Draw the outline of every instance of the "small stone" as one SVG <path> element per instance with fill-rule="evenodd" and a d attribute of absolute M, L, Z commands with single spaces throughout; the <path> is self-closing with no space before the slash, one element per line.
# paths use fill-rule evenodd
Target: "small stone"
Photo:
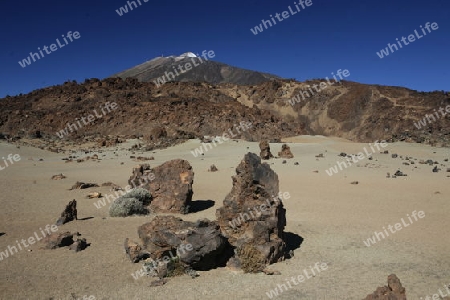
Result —
<path fill-rule="evenodd" d="M 213 166 L 212 164 L 208 170 L 208 172 L 217 172 L 218 171 L 217 167 L 213 164 Z"/>
<path fill-rule="evenodd" d="M 53 180 L 59 180 L 67 178 L 66 176 L 61 173 L 62 174 L 54 175 L 50 178 Z"/>

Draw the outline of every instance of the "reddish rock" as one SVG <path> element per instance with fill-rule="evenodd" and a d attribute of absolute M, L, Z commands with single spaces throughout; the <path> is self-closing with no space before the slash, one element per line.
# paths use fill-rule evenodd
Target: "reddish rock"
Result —
<path fill-rule="evenodd" d="M 189 212 L 189 206 L 192 200 L 193 192 L 192 188 L 194 176 L 194 173 L 191 166 L 187 160 L 176 159 L 166 162 L 159 166 L 152 169 L 151 171 L 155 179 L 141 186 L 150 192 L 153 198 L 149 208 L 151 212 L 177 213 L 185 214 Z M 145 177 L 145 169 L 143 173 Z"/>
<path fill-rule="evenodd" d="M 223 206 L 217 210 L 216 214 L 221 231 L 235 249 L 237 262 L 233 262 L 234 266 L 241 266 L 245 272 L 255 272 L 262 271 L 266 265 L 284 260 L 286 244 L 283 240 L 283 231 L 286 224 L 286 212 L 280 199 L 275 196 L 279 194 L 279 183 L 277 174 L 265 163 L 261 165 L 261 160 L 255 153 L 247 153 L 236 169 L 237 174 L 232 178 L 233 182 L 232 189 L 223 202 Z"/>
<path fill-rule="evenodd" d="M 407 300 L 405 290 L 400 281 L 395 274 L 388 275 L 388 286 L 378 287 L 374 293 L 367 296 L 364 300 Z"/>
<path fill-rule="evenodd" d="M 284 158 L 289 159 L 294 157 L 291 151 L 289 146 L 287 144 L 283 144 L 280 152 L 278 152 L 278 156 L 281 158 Z"/>
<path fill-rule="evenodd" d="M 124 244 L 125 251 L 129 259 L 134 263 L 136 263 L 143 259 L 147 258 L 149 253 L 143 249 L 140 245 L 126 238 Z"/>
<path fill-rule="evenodd" d="M 154 179 L 154 177 L 151 172 L 151 168 L 149 164 L 141 164 L 138 166 L 133 168 L 131 177 L 129 178 L 128 183 L 128 184 L 134 188 L 139 187 L 144 184 Z"/>

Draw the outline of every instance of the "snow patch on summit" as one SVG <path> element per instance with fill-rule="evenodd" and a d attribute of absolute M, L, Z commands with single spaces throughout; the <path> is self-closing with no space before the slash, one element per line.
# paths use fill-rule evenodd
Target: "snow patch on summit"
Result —
<path fill-rule="evenodd" d="M 187 58 L 192 57 L 190 58 L 195 58 L 198 56 L 191 52 L 187 52 L 185 53 L 184 53 L 179 56 L 175 57 L 176 62 L 177 61 Z"/>

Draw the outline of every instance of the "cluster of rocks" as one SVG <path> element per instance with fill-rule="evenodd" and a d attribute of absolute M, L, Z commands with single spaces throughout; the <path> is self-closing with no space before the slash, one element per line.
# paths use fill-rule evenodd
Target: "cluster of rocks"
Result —
<path fill-rule="evenodd" d="M 69 250 L 74 250 L 72 251 L 78 252 L 83 250 L 87 248 L 90 244 L 88 244 L 85 238 L 78 238 L 82 235 L 77 232 L 75 233 L 66 232 L 62 233 L 54 233 L 45 237 L 41 242 L 41 249 L 47 249 L 51 250 L 63 247 L 69 247 Z"/>
<path fill-rule="evenodd" d="M 260 155 L 261 159 L 265 160 L 269 160 L 269 159 L 274 157 L 270 150 L 270 146 L 268 141 L 266 140 L 262 140 L 259 144 L 260 151 Z M 278 157 L 283 158 L 290 159 L 294 157 L 291 151 L 289 146 L 287 144 L 283 144 L 280 152 L 278 152 Z"/>
<path fill-rule="evenodd" d="M 153 168 L 148 164 L 142 164 L 132 169 L 132 174 L 128 181 L 130 187 L 135 187 L 131 191 L 117 198 L 112 204 L 109 212 L 111 217 L 125 217 L 133 215 L 145 215 L 151 213 L 178 213 L 185 214 L 189 212 L 193 194 L 192 188 L 194 175 L 192 167 L 187 160 L 176 159 L 167 162 L 157 167 Z"/>
<path fill-rule="evenodd" d="M 277 175 L 268 164 L 262 164 L 260 158 L 255 154 L 248 152 L 236 169 L 236 175 L 232 177 L 233 185 L 232 189 L 223 202 L 223 206 L 216 211 L 217 221 L 212 221 L 205 219 L 194 222 L 188 222 L 174 216 L 156 216 L 152 221 L 142 225 L 138 228 L 139 244 L 126 238 L 125 243 L 125 251 L 130 260 L 135 263 L 144 260 L 149 261 L 164 260 L 164 263 L 156 264 L 149 274 L 161 278 L 186 273 L 195 276 L 195 270 L 209 270 L 213 268 L 226 265 L 249 272 L 260 272 L 264 270 L 266 265 L 281 261 L 286 257 L 286 245 L 283 232 L 286 225 L 286 212 L 280 199 L 274 195 L 279 195 L 279 184 Z M 191 189 L 183 189 L 185 200 L 192 197 L 192 187 L 193 175 L 192 168 L 183 161 L 179 161 L 170 163 L 171 168 L 164 173 L 164 177 L 170 187 L 177 189 L 181 182 Z M 263 206 L 260 214 L 249 216 L 249 209 Z M 162 192 L 158 194 L 162 201 L 172 195 L 166 194 L 164 186 Z M 175 212 L 182 212 L 182 206 L 175 205 Z M 162 173 L 154 168 L 155 175 Z M 156 190 L 151 190 L 153 198 Z M 239 219 L 243 215 L 249 218 Z M 165 181 L 158 181 L 159 186 Z M 150 183 L 145 188 L 152 188 Z"/>

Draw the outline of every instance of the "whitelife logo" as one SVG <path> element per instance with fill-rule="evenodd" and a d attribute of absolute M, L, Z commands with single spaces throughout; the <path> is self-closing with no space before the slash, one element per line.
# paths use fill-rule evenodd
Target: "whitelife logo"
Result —
<path fill-rule="evenodd" d="M 426 126 L 427 124 L 427 119 L 429 123 L 430 123 L 434 122 L 441 118 L 441 117 L 436 110 L 435 108 L 434 111 L 434 115 L 432 114 L 428 115 L 427 113 L 425 116 L 425 117 L 417 122 L 413 122 L 415 127 L 418 129 L 422 129 L 421 128 Z M 440 112 L 441 112 L 443 119 L 449 112 L 450 114 L 450 105 L 447 106 L 446 105 L 445 112 L 443 107 L 441 107 L 437 110 Z M 431 116 L 432 120 L 430 118 Z"/>
<path fill-rule="evenodd" d="M 198 53 L 197 53 L 196 57 L 191 57 L 192 65 L 189 61 L 183 64 L 179 64 L 176 68 L 175 66 L 173 66 L 173 70 L 175 73 L 168 71 L 166 71 L 164 75 L 160 77 L 153 81 L 156 85 L 158 87 L 159 87 L 168 81 L 173 80 L 180 75 L 188 72 L 194 68 L 192 67 L 196 67 L 202 64 L 206 61 L 208 61 L 208 56 L 210 59 L 215 57 L 215 54 L 213 50 L 208 51 L 204 50 L 201 55 L 204 59 L 205 61 L 204 62 Z M 199 63 L 196 63 L 195 59 L 198 59 Z M 181 72 L 179 73 L 178 74 L 177 68 Z M 186 69 L 183 69 L 183 65 L 184 67 Z"/>
<path fill-rule="evenodd" d="M 8 246 L 8 247 L 4 252 L 0 252 L 0 261 L 1 261 L 9 257 L 9 252 L 12 255 L 19 252 L 17 248 L 18 246 L 20 250 L 23 250 L 21 244 L 22 242 L 22 244 L 25 248 L 30 246 L 46 237 L 46 236 L 51 234 L 51 232 L 55 233 L 59 228 L 55 225 L 49 225 L 47 224 L 45 228 L 46 234 L 42 228 L 39 228 L 42 234 L 42 236 L 40 239 L 37 232 L 34 232 L 34 237 L 32 236 L 27 239 L 27 240 L 23 239 L 22 238 L 20 243 L 18 240 L 16 240 L 17 246 Z M 28 241 L 29 244 L 25 243 Z M 15 252 L 12 251 L 14 250 Z"/>
<path fill-rule="evenodd" d="M 9 154 L 5 160 L 5 157 L 2 157 L 4 165 L 4 168 L 0 162 L 0 171 L 4 170 L 5 169 L 9 166 L 14 164 L 14 162 L 18 162 L 22 159 L 21 158 L 19 154 Z M 9 165 L 7 161 L 11 162 L 10 163 Z"/>
<path fill-rule="evenodd" d="M 57 136 L 61 139 L 68 135 L 70 129 L 70 133 L 78 130 L 83 127 L 83 124 L 88 125 L 92 123 L 98 119 L 100 119 L 108 113 L 117 109 L 118 107 L 117 103 L 115 102 L 109 103 L 111 102 L 105 102 L 104 107 L 100 107 L 101 109 L 102 114 L 98 114 L 97 110 L 93 110 L 93 114 L 88 115 L 85 119 L 85 117 L 81 117 L 81 119 L 77 118 L 76 121 L 75 119 L 76 123 L 69 124 L 71 123 L 67 123 L 65 128 L 56 133 Z M 84 122 L 83 123 L 82 125 L 80 121 Z"/>
<path fill-rule="evenodd" d="M 413 34 L 408 35 L 408 39 L 409 43 L 406 41 L 406 37 L 402 36 L 401 40 L 405 46 L 408 45 L 416 40 L 416 36 L 418 40 L 427 35 L 427 34 L 421 24 L 420 26 L 421 30 L 424 35 L 423 36 L 418 33 L 417 30 L 414 30 L 415 35 Z M 388 43 L 387 47 L 384 49 L 380 50 L 380 52 L 376 52 L 376 53 L 380 58 L 381 59 L 390 54 L 388 49 L 390 49 L 392 53 L 399 50 L 396 44 L 392 44 Z M 431 33 L 430 26 L 432 30 L 436 30 L 439 28 L 437 23 L 435 22 L 432 23 L 428 22 L 425 25 L 426 30 L 427 28 L 428 33 Z M 396 38 L 397 43 L 400 48 L 402 48 L 402 44 L 400 42 L 398 38 Z"/>
<path fill-rule="evenodd" d="M 289 18 L 289 17 L 294 15 L 305 9 L 313 4 L 311 0 L 305 0 L 307 1 L 300 0 L 297 5 L 297 2 L 294 2 L 295 7 L 298 11 L 294 11 L 291 7 L 292 6 L 288 6 L 289 10 L 289 12 L 284 10 L 281 14 L 276 12 L 275 16 L 279 22 L 281 22 L 285 19 Z M 260 20 L 263 22 L 259 25 L 254 27 L 249 30 L 255 35 L 264 31 L 263 24 L 266 30 L 267 28 L 268 30 L 267 24 L 271 27 L 277 24 L 273 16 L 271 14 L 270 17 L 272 21 L 268 20 Z M 299 4 L 302 8 L 301 10 L 299 6 Z M 281 16 L 283 18 L 280 18 L 280 14 Z M 272 24 L 273 21 L 273 25 Z"/>
<path fill-rule="evenodd" d="M 389 236 L 389 232 L 384 225 L 383 230 L 386 235 L 386 236 L 381 232 L 374 232 L 374 236 L 373 236 L 365 241 L 362 242 L 368 247 L 377 243 L 377 238 L 379 242 L 380 240 L 381 242 L 381 238 L 384 239 Z M 407 216 L 410 223 L 406 223 L 404 219 L 402 217 L 401 220 L 402 223 L 396 223 L 393 227 L 392 225 L 388 225 L 388 227 L 389 231 L 393 234 L 402 229 L 411 225 L 413 221 L 408 213 Z M 425 217 L 425 212 L 423 211 L 414 211 L 412 212 L 412 216 L 416 222 L 417 220 L 418 222 L 418 217 L 421 219 Z"/>
<path fill-rule="evenodd" d="M 291 197 L 289 192 L 279 192 L 278 196 L 272 196 L 272 200 L 267 198 L 266 203 L 268 204 L 263 204 L 255 206 L 246 211 L 248 212 L 240 213 L 238 217 L 233 218 L 229 223 L 230 227 L 235 229 L 241 226 L 241 224 L 251 220 L 254 220 L 259 217 L 265 212 L 273 206 L 271 205 L 278 205 L 282 201 Z M 273 204 L 270 203 L 273 202 Z"/>
<path fill-rule="evenodd" d="M 67 33 L 67 40 L 63 33 L 62 37 L 65 43 L 66 44 L 62 44 L 59 39 L 58 37 L 56 40 L 57 44 L 52 44 L 48 48 L 45 44 L 42 50 L 39 46 L 38 49 L 39 53 L 35 53 L 31 52 L 29 56 L 21 61 L 18 62 L 21 67 L 24 68 L 29 65 L 31 65 L 32 61 L 31 60 L 36 63 L 36 59 L 39 60 L 45 56 L 43 52 L 44 50 L 47 55 L 60 49 L 64 47 L 69 44 L 68 39 L 72 42 L 75 40 L 79 39 L 81 37 L 80 32 L 76 31 L 72 33 L 72 30 Z"/>
<path fill-rule="evenodd" d="M 291 277 L 290 279 L 286 279 L 286 284 L 279 284 L 278 283 L 277 288 L 273 289 L 268 292 L 266 292 L 266 295 L 270 298 L 268 299 L 272 299 L 276 297 L 280 294 L 289 289 L 292 288 L 291 282 L 296 285 L 297 285 L 303 282 L 307 279 L 309 279 L 319 275 L 320 272 L 328 269 L 328 265 L 325 263 L 321 263 L 319 267 L 319 262 L 318 262 L 316 263 L 315 263 L 314 267 L 310 266 L 309 269 L 311 272 L 309 273 L 307 268 L 303 270 L 303 274 L 298 275 L 297 278 L 297 282 L 295 277 Z M 317 275 L 315 271 L 315 270 L 317 270 Z M 280 292 L 277 291 L 279 290 Z"/>
<path fill-rule="evenodd" d="M 119 16 L 123 16 L 124 14 L 128 13 L 128 8 L 129 7 L 131 12 L 135 7 L 136 8 L 138 8 L 138 6 L 135 1 L 127 1 L 127 4 L 128 5 L 123 6 L 116 10 L 116 11 Z M 138 0 L 137 1 L 139 3 L 139 7 L 142 6 L 141 0 Z M 149 0 L 142 0 L 145 3 L 149 2 Z M 134 8 L 133 7 L 132 5 L 134 5 Z"/>
<path fill-rule="evenodd" d="M 325 78 L 327 82 L 321 82 L 318 84 L 313 84 L 312 86 L 316 91 L 318 93 L 324 90 L 328 87 L 335 84 L 335 83 L 339 82 L 337 78 L 336 79 L 336 75 L 342 80 L 344 80 L 342 76 L 346 77 L 350 76 L 350 73 L 348 69 L 343 70 L 343 72 L 340 68 L 336 73 L 338 73 L 335 75 L 333 71 L 332 73 L 333 77 L 335 81 L 336 82 L 331 82 L 329 78 L 327 77 Z M 305 100 L 305 95 L 307 99 L 308 98 L 314 96 L 314 91 L 312 90 L 310 85 L 307 85 L 310 94 L 306 91 L 301 91 L 300 93 L 293 97 L 289 100 L 288 101 L 291 106 L 293 106 L 297 103 L 299 103 L 303 100 Z M 299 99 L 301 95 L 302 99 Z"/>
<path fill-rule="evenodd" d="M 343 170 L 343 166 L 346 168 L 352 165 L 352 162 L 355 163 L 364 159 L 367 157 L 369 157 L 376 152 L 373 146 L 375 146 L 379 152 L 381 150 L 380 145 L 383 149 L 389 145 L 383 140 L 380 144 L 377 140 L 373 145 L 369 143 L 370 148 L 373 152 L 369 152 L 366 148 L 365 146 L 363 149 L 364 151 L 366 155 L 364 155 L 364 153 L 360 152 L 355 156 L 353 155 L 350 157 L 352 158 L 346 157 L 346 162 L 342 160 L 343 161 L 337 161 L 337 164 L 333 167 L 331 167 L 327 170 L 325 170 L 328 175 L 331 176 L 338 173 L 340 168 L 341 172 Z"/>
<path fill-rule="evenodd" d="M 221 144 L 230 140 L 230 135 L 226 132 L 225 131 L 222 135 L 217 137 L 212 140 L 212 146 L 211 143 L 202 143 L 202 146 L 201 146 L 197 148 L 193 150 L 195 151 L 190 151 L 194 157 L 197 157 L 201 155 L 204 155 L 208 150 L 207 146 L 209 146 L 209 149 L 212 149 L 214 144 L 214 147 L 217 147 L 216 140 Z M 252 127 L 252 123 L 243 121 L 241 123 L 240 121 L 240 126 L 235 124 L 234 125 L 235 128 L 238 134 L 242 133 L 238 130 L 240 129 L 244 132 Z M 233 134 L 232 129 L 229 129 L 229 133 L 230 133 L 232 138 L 237 137 L 235 136 L 238 136 Z"/>

